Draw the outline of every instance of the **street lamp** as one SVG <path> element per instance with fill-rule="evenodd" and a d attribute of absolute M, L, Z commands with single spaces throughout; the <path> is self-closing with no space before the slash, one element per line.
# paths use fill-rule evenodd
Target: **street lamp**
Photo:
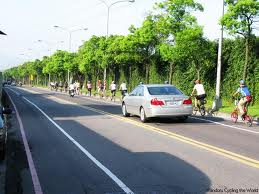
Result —
<path fill-rule="evenodd" d="M 39 39 L 40 40 L 36 40 L 38 41 L 36 42 L 43 43 L 47 46 L 48 49 L 46 50 L 49 51 L 50 56 L 51 54 L 52 48 L 51 50 L 52 46 L 52 45 L 56 45 L 60 43 L 64 43 L 64 41 L 58 41 L 55 43 L 51 42 L 53 43 L 50 42 Z"/>
<path fill-rule="evenodd" d="M 69 33 L 69 47 L 68 48 L 70 53 L 71 51 L 71 45 L 72 37 L 72 33 L 79 31 L 85 30 L 86 31 L 89 29 L 87 28 L 82 28 L 74 30 L 72 30 L 56 25 L 55 24 L 54 28 L 58 28 L 63 30 Z M 70 72 L 68 68 L 68 80 L 67 78 L 68 82 L 70 82 Z"/>
<path fill-rule="evenodd" d="M 100 0 L 107 8 L 107 19 L 106 34 L 106 39 L 108 39 L 109 33 L 109 22 L 110 12 L 110 8 L 114 5 L 118 3 L 128 2 L 133 3 L 136 1 L 134 0 L 121 0 L 114 2 L 111 4 L 110 5 L 105 2 L 104 0 Z M 106 80 L 106 75 L 107 67 L 105 67 L 104 72 L 104 80 Z"/>
<path fill-rule="evenodd" d="M 74 30 L 70 30 L 66 28 L 55 25 L 54 27 L 57 28 L 59 28 L 69 33 L 69 50 L 71 53 L 71 45 L 72 37 L 72 33 L 79 31 L 85 30 L 86 31 L 89 29 L 87 28 L 82 28 Z"/>
<path fill-rule="evenodd" d="M 56 43 L 50 42 L 43 40 L 40 39 L 35 42 L 39 43 L 43 43 L 47 46 L 47 50 L 45 51 L 49 52 L 50 57 L 51 56 L 52 50 L 51 48 L 53 47 L 51 46 L 55 44 L 56 45 L 60 43 L 64 43 L 64 41 L 57 41 Z M 49 74 L 48 78 L 48 82 L 50 85 L 51 79 L 51 75 L 49 72 L 48 76 Z M 47 81 L 45 81 L 46 83 L 47 86 Z"/>
<path fill-rule="evenodd" d="M 222 107 L 222 103 L 220 95 L 220 88 L 221 74 L 222 58 L 222 50 L 223 34 L 223 25 L 221 25 L 221 33 L 218 44 L 218 56 L 217 67 L 217 71 L 216 88 L 216 95 L 213 104 L 212 111 L 216 111 L 217 110 L 221 107 Z M 224 0 L 221 2 L 223 3 L 222 8 L 222 18 L 224 15 Z"/>

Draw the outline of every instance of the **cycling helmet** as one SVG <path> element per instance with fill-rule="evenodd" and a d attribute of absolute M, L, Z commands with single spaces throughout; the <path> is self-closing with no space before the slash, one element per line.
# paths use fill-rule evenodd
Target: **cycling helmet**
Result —
<path fill-rule="evenodd" d="M 245 81 L 244 80 L 240 80 L 240 85 L 245 85 Z"/>

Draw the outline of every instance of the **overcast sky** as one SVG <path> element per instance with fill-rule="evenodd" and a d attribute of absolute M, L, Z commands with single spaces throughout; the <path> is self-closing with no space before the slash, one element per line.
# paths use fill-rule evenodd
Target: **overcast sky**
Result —
<path fill-rule="evenodd" d="M 9 35 L 5 36 L 0 35 L 0 70 L 16 65 L 20 64 L 26 61 L 40 58 L 45 55 L 49 55 L 59 49 L 68 50 L 69 46 L 69 33 L 61 29 L 52 27 L 57 25 L 70 30 L 74 30 L 88 28 L 88 31 L 80 30 L 72 33 L 72 51 L 76 51 L 83 41 L 88 39 L 93 35 L 106 35 L 106 29 L 107 9 L 105 5 L 98 0 L 0 0 L 0 30 Z M 135 0 L 135 3 L 118 3 L 111 8 L 110 15 L 110 34 L 119 34 L 124 35 L 128 34 L 128 27 L 132 24 L 138 27 L 140 26 L 148 12 L 152 10 L 155 3 L 163 0 Z M 218 23 L 222 10 L 222 0 L 196 0 L 204 5 L 204 13 L 195 13 L 198 19 L 199 24 L 204 26 L 204 32 L 206 37 L 213 40 L 218 38 L 220 34 L 220 27 Z M 106 0 L 107 3 L 110 4 L 118 0 Z M 38 40 L 42 40 L 40 43 Z"/>

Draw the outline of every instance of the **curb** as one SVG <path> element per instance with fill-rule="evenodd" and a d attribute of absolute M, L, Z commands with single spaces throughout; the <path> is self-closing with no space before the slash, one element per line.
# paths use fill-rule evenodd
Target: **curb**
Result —
<path fill-rule="evenodd" d="M 219 112 L 214 113 L 215 115 L 215 117 L 222 118 L 224 118 L 226 120 L 231 120 L 231 114 L 227 113 Z M 253 123 L 259 125 L 259 118 L 257 117 L 253 117 Z M 239 116 L 238 121 L 239 122 L 245 122 L 243 121 L 242 120 Z"/>

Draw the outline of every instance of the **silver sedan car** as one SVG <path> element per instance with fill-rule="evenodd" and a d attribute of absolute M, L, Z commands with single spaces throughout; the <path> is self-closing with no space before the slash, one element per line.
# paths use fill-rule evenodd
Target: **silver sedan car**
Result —
<path fill-rule="evenodd" d="M 171 118 L 175 117 L 180 119 L 184 121 L 188 118 L 188 116 L 192 114 L 192 101 L 189 97 L 185 95 L 178 89 L 174 86 L 169 84 L 150 84 L 146 85 L 144 84 L 138 86 L 129 94 L 124 97 L 122 103 L 122 110 L 123 116 L 128 117 L 126 116 L 135 115 L 140 116 L 140 120 L 145 123 L 149 118 L 156 117 L 164 117 Z"/>

